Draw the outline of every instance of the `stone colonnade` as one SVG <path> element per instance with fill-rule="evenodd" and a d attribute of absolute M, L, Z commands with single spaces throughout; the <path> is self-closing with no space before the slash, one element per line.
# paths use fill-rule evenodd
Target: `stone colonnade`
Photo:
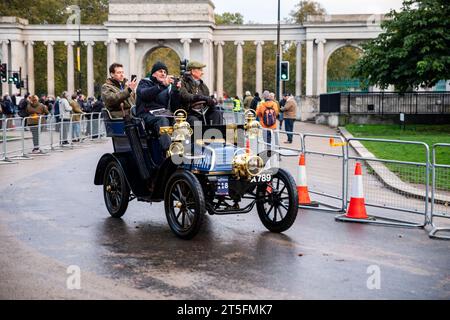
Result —
<path fill-rule="evenodd" d="M 308 39 L 304 41 L 286 41 L 296 46 L 295 91 L 296 96 L 306 95 L 311 96 L 326 92 L 326 65 L 325 49 L 326 39 Z M 195 44 L 201 47 L 201 61 L 206 64 L 204 80 L 212 92 L 216 92 L 218 97 L 223 96 L 224 58 L 223 48 L 226 42 L 221 40 L 183 38 L 179 39 L 182 49 L 182 58 L 191 59 L 192 55 L 191 46 Z M 110 39 L 104 42 L 87 41 L 82 43 L 87 49 L 87 96 L 94 96 L 94 53 L 93 49 L 95 45 L 107 45 L 107 66 L 114 62 L 120 62 L 128 65 L 127 74 L 139 74 L 136 47 L 137 43 L 145 40 L 129 38 L 131 39 Z M 37 41 L 18 41 L 0 40 L 0 44 L 2 52 L 3 63 L 9 63 L 10 69 L 15 67 L 13 62 L 8 60 L 8 56 L 15 57 L 16 50 L 25 51 L 20 54 L 25 54 L 26 69 L 22 69 L 22 75 L 28 76 L 28 91 L 33 94 L 35 90 L 34 57 L 33 47 Z M 243 46 L 248 40 L 237 40 L 233 42 L 236 47 L 236 93 L 239 97 L 243 97 L 244 90 L 243 85 Z M 55 41 L 43 41 L 47 49 L 47 94 L 55 95 L 54 50 Z M 264 40 L 250 41 L 255 46 L 256 54 L 256 62 L 255 67 L 256 81 L 255 85 L 256 91 L 261 93 L 263 89 L 263 60 Z M 74 52 L 75 42 L 68 41 L 64 42 L 67 49 L 67 89 L 70 93 L 75 91 L 75 71 Z M 302 93 L 302 71 L 301 67 L 302 55 L 302 47 L 306 43 L 306 92 Z M 119 44 L 128 47 L 127 57 L 129 61 L 119 61 Z M 9 87 L 8 83 L 2 83 L 2 93 L 8 92 Z M 216 61 L 214 57 L 214 49 L 216 53 Z M 107 77 L 110 71 L 106 70 Z M 14 43 L 20 42 L 19 46 Z M 212 86 L 215 80 L 215 87 Z"/>

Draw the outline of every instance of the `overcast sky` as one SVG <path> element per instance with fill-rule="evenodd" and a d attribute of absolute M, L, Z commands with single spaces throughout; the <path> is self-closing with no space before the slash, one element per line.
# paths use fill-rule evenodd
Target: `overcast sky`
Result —
<path fill-rule="evenodd" d="M 251 21 L 265 23 L 276 23 L 277 15 L 277 0 L 212 0 L 216 7 L 215 13 L 232 12 L 240 12 L 244 17 L 245 22 Z M 399 9 L 403 0 L 318 0 L 329 14 L 362 13 L 387 13 L 392 9 Z M 295 5 L 301 1 L 297 0 L 281 0 L 281 18 L 288 17 L 290 11 L 294 9 Z"/>

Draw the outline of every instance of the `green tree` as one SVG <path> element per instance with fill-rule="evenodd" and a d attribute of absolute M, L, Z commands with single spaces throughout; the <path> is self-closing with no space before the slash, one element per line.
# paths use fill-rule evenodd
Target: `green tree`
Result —
<path fill-rule="evenodd" d="M 308 15 L 322 15 L 326 14 L 326 10 L 321 6 L 321 4 L 315 1 L 305 0 L 307 1 L 299 1 L 299 3 L 295 5 L 295 9 L 290 12 L 290 20 L 288 17 L 287 21 L 295 23 L 302 24 L 306 21 Z"/>
<path fill-rule="evenodd" d="M 151 71 L 152 65 L 158 61 L 162 61 L 167 65 L 169 74 L 175 76 L 179 76 L 180 72 L 180 58 L 175 51 L 169 48 L 165 47 L 161 47 L 152 51 L 146 58 L 146 70 L 147 72 Z"/>
<path fill-rule="evenodd" d="M 81 24 L 102 24 L 107 21 L 108 11 L 108 0 L 10 0 L 4 1 L 0 7 L 0 16 L 14 16 L 26 19 L 32 24 L 60 24 L 64 25 L 69 17 L 72 13 L 67 11 L 66 8 L 72 5 L 79 5 L 81 12 Z M 47 72 L 46 48 L 42 42 L 36 42 L 34 51 L 35 67 L 35 79 L 36 93 L 40 95 L 47 93 L 47 87 L 46 70 Z M 60 94 L 66 88 L 67 84 L 66 80 L 67 72 L 66 64 L 67 58 L 67 52 L 66 48 L 62 42 L 57 42 L 54 47 L 55 75 L 55 88 L 56 94 Z M 96 94 L 99 94 L 100 86 L 104 82 L 106 74 L 106 46 L 102 43 L 97 43 L 94 47 L 94 86 Z M 86 54 L 86 47 L 82 46 L 81 54 L 82 86 L 83 93 L 87 91 L 87 86 L 86 77 L 87 71 Z M 78 87 L 78 75 L 75 71 L 75 82 Z M 83 35 L 81 35 L 81 41 L 83 41 Z"/>
<path fill-rule="evenodd" d="M 447 0 L 408 0 L 403 2 L 402 10 L 398 12 L 394 10 L 389 13 L 382 24 L 383 32 L 375 39 L 370 41 L 363 46 L 364 54 L 354 68 L 354 75 L 361 78 L 368 79 L 370 85 L 377 85 L 382 88 L 387 88 L 390 84 L 395 85 L 396 89 L 404 92 L 411 89 L 420 87 L 430 87 L 436 84 L 440 79 L 450 79 L 450 7 Z"/>
<path fill-rule="evenodd" d="M 346 46 L 337 50 L 333 53 L 329 59 L 328 63 L 327 76 L 328 80 L 339 80 L 348 79 L 352 78 L 352 66 L 357 62 L 361 55 L 362 51 L 354 47 L 350 46 Z"/>
<path fill-rule="evenodd" d="M 215 23 L 218 25 L 240 25 L 244 24 L 244 18 L 242 14 L 238 13 L 235 13 L 225 12 L 222 14 L 215 14 Z"/>

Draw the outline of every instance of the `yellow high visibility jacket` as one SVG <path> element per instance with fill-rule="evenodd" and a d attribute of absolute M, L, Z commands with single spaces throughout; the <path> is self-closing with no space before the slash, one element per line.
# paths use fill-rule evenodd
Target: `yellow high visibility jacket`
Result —
<path fill-rule="evenodd" d="M 241 110 L 241 101 L 238 99 L 234 99 L 233 102 L 234 106 L 233 108 L 233 112 L 240 112 Z"/>

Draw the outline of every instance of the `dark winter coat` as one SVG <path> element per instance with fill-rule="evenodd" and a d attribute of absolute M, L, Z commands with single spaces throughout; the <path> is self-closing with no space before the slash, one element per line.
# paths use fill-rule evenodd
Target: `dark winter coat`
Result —
<path fill-rule="evenodd" d="M 150 78 L 145 78 L 140 81 L 136 91 L 136 99 L 137 113 L 138 115 L 146 113 L 152 110 L 162 109 L 162 108 L 173 111 L 180 107 L 180 93 L 178 89 L 174 86 L 166 86 L 161 84 L 156 78 L 152 77 Z"/>

